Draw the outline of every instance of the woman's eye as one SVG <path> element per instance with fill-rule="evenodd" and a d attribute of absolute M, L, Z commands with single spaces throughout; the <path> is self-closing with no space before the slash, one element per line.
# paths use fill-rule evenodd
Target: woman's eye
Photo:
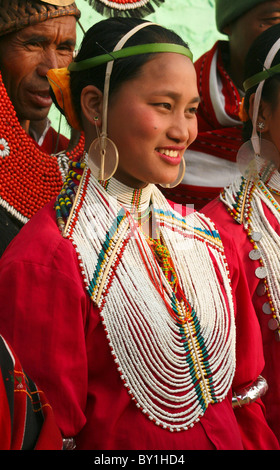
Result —
<path fill-rule="evenodd" d="M 188 109 L 188 113 L 192 114 L 196 114 L 198 110 L 198 108 L 197 107 L 193 107 Z"/>
<path fill-rule="evenodd" d="M 171 110 L 169 109 L 171 109 L 171 105 L 172 104 L 163 102 L 161 103 L 154 103 L 154 106 L 161 107 L 165 109 Z"/>

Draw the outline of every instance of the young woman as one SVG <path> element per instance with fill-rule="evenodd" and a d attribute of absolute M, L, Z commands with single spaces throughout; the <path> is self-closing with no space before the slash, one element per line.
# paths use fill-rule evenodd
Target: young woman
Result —
<path fill-rule="evenodd" d="M 236 295 L 245 300 L 248 295 L 241 268 L 232 280 L 219 235 L 211 221 L 203 215 L 193 213 L 184 218 L 172 209 L 155 185 L 175 185 L 185 171 L 182 165 L 184 151 L 197 136 L 196 111 L 199 102 L 194 69 L 189 48 L 176 34 L 157 25 L 134 19 L 110 19 L 96 24 L 86 34 L 79 54 L 68 70 L 55 70 L 49 73 L 49 80 L 70 123 L 85 132 L 86 151 L 80 161 L 71 163 L 67 181 L 56 203 L 56 222 L 53 202 L 26 226 L 2 259 L 0 273 L 0 316 L 3 329 L 18 349 L 29 372 L 43 387 L 53 406 L 63 437 L 73 438 L 78 449 L 182 449 L 242 449 L 244 444 L 232 409 L 231 388 L 240 389 L 256 381 L 263 367 L 262 355 L 257 355 L 253 368 L 244 366 L 240 375 L 237 371 L 234 311 Z M 238 321 L 240 340 L 247 338 L 237 351 L 238 363 L 249 350 L 255 352 L 259 343 L 258 331 L 247 341 L 248 317 L 252 333 L 258 324 L 250 319 L 250 301 L 241 307 L 242 320 Z M 254 430 L 256 419 L 262 424 L 263 448 L 279 448 L 264 419 L 255 384 L 251 398 L 248 426 Z M 233 252 L 230 260 L 238 266 L 237 255 Z"/>
<path fill-rule="evenodd" d="M 244 144 L 240 151 L 238 158 L 243 175 L 223 192 L 220 199 L 208 205 L 203 212 L 211 216 L 219 228 L 223 240 L 223 231 L 232 233 L 245 268 L 251 296 L 262 333 L 265 366 L 262 374 L 268 382 L 268 391 L 263 399 L 266 407 L 267 421 L 280 441 L 280 414 L 279 410 L 280 390 L 280 381 L 278 371 L 278 363 L 280 356 L 280 241 L 280 178 L 279 174 L 280 154 L 279 126 L 280 118 L 280 25 L 275 25 L 262 34 L 253 44 L 247 56 L 244 87 L 246 92 L 241 114 L 244 122 Z"/>

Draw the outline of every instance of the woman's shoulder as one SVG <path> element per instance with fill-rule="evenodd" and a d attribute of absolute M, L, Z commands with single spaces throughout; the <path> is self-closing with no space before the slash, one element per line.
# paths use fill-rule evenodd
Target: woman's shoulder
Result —
<path fill-rule="evenodd" d="M 238 221 L 235 216 L 231 208 L 226 204 L 224 202 L 220 197 L 218 197 L 212 201 L 202 208 L 200 212 L 206 216 L 213 221 L 219 231 L 227 233 L 232 235 L 237 232 L 243 230 L 242 225 Z"/>
<path fill-rule="evenodd" d="M 0 260 L 0 266 L 16 262 L 40 264 L 46 266 L 52 266 L 54 262 L 59 263 L 62 259 L 65 261 L 70 258 L 77 257 L 71 242 L 63 237 L 56 223 L 56 219 L 54 207 L 54 200 L 45 206 L 34 215 L 31 220 L 26 223 L 9 245 Z"/>

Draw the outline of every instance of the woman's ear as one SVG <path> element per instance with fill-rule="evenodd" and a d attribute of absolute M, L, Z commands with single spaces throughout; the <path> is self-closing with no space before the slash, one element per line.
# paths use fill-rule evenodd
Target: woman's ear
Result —
<path fill-rule="evenodd" d="M 97 125 L 99 127 L 101 126 L 102 118 L 102 110 L 103 94 L 98 88 L 93 85 L 89 85 L 82 89 L 81 97 L 81 101 L 82 119 L 86 121 L 91 124 Z"/>
<path fill-rule="evenodd" d="M 269 129 L 269 117 L 271 113 L 271 109 L 269 104 L 261 99 L 260 103 L 257 120 L 257 130 L 263 132 L 267 132 Z M 250 96 L 249 101 L 249 115 L 252 122 L 253 117 L 254 105 L 255 97 L 255 93 L 254 93 Z"/>

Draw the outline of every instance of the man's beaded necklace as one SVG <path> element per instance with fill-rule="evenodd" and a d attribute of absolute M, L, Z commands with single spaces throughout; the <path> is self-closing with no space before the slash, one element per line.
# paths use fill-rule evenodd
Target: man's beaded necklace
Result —
<path fill-rule="evenodd" d="M 84 138 L 82 137 L 79 143 L 72 152 L 65 153 L 58 155 L 50 155 L 40 150 L 35 141 L 24 131 L 19 122 L 15 110 L 7 93 L 0 73 L 0 205 L 9 213 L 23 224 L 27 222 L 39 209 L 59 193 L 64 180 L 64 171 L 68 164 L 68 159 L 72 159 L 82 155 L 84 144 Z"/>

